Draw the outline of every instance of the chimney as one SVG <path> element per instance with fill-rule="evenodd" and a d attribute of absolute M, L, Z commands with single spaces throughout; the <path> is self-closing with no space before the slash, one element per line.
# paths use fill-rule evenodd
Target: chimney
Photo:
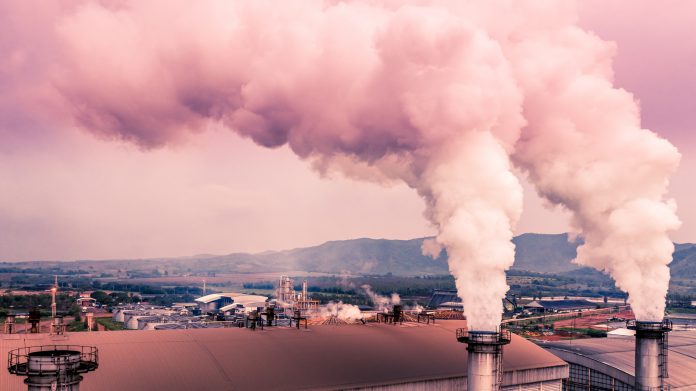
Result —
<path fill-rule="evenodd" d="M 503 346 L 510 343 L 511 335 L 509 331 L 502 329 L 499 331 L 470 331 L 466 329 L 457 329 L 456 334 L 457 340 L 461 343 L 466 343 L 468 354 L 467 383 L 467 390 L 472 391 L 497 391 L 501 389 L 503 372 L 502 361 Z"/>
<path fill-rule="evenodd" d="M 665 390 L 665 380 L 668 376 L 667 362 L 667 352 L 668 344 L 667 333 L 672 330 L 672 323 L 668 319 L 661 322 L 627 321 L 627 327 L 635 331 L 635 390 L 640 391 L 660 391 Z"/>
<path fill-rule="evenodd" d="M 9 352 L 8 357 L 8 371 L 12 374 L 27 377 L 24 382 L 30 391 L 48 391 L 53 390 L 78 391 L 80 382 L 83 378 L 81 374 L 96 370 L 98 366 L 98 355 L 96 347 L 88 346 L 35 346 L 16 349 Z"/>

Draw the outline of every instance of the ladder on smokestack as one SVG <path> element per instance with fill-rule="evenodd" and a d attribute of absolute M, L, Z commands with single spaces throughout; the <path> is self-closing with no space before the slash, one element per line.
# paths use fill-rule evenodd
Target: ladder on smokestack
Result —
<path fill-rule="evenodd" d="M 663 333 L 659 345 L 659 358 L 660 378 L 664 379 L 669 377 L 668 372 L 668 333 Z"/>

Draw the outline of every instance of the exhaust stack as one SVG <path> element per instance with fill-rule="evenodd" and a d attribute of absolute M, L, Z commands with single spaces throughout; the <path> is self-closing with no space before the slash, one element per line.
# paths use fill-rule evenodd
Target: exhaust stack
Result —
<path fill-rule="evenodd" d="M 468 357 L 467 380 L 467 389 L 470 391 L 497 391 L 501 389 L 503 375 L 502 360 L 503 346 L 510 343 L 511 335 L 509 330 L 501 330 L 497 332 L 485 331 L 469 331 L 466 329 L 458 329 L 456 333 L 458 342 L 467 344 Z"/>
<path fill-rule="evenodd" d="M 69 391 L 79 391 L 79 385 L 83 378 L 82 374 L 96 370 L 98 366 L 98 351 L 96 347 L 88 346 L 55 345 L 35 346 L 21 348 L 13 350 L 8 353 L 8 370 L 11 374 L 26 377 L 25 382 L 29 391 L 50 391 L 54 390 Z"/>
<path fill-rule="evenodd" d="M 672 330 L 672 322 L 668 320 L 664 320 L 660 322 L 628 321 L 626 326 L 635 331 L 635 390 L 640 391 L 660 391 L 665 390 L 665 380 L 668 376 L 667 362 L 667 352 L 668 344 L 667 333 Z"/>

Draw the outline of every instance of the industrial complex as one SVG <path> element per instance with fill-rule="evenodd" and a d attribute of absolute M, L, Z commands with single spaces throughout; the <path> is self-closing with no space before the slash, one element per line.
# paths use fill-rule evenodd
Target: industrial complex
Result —
<path fill-rule="evenodd" d="M 309 297 L 306 281 L 296 293 L 292 279 L 283 275 L 279 280 L 275 298 L 235 292 L 206 294 L 190 303 L 177 303 L 169 307 L 138 304 L 113 308 L 111 319 L 124 325 L 125 331 L 94 331 L 94 313 L 84 314 L 90 332 L 66 332 L 62 317 L 54 312 L 49 333 L 39 333 L 40 316 L 28 317 L 31 326 L 18 331 L 13 314 L 7 317 L 0 341 L 0 353 L 8 370 L 0 379 L 0 390 L 114 390 L 471 390 L 479 391 L 512 390 L 619 390 L 696 390 L 696 333 L 686 322 L 676 328 L 668 318 L 661 322 L 627 320 L 605 338 L 530 340 L 512 333 L 511 324 L 494 332 L 468 329 L 455 300 L 450 291 L 436 291 L 431 301 L 433 308 L 406 308 L 396 301 L 377 310 L 362 311 L 356 306 L 336 304 L 322 305 Z M 587 312 L 592 317 L 596 304 L 574 300 L 536 300 L 523 307 L 527 311 L 565 316 Z"/>

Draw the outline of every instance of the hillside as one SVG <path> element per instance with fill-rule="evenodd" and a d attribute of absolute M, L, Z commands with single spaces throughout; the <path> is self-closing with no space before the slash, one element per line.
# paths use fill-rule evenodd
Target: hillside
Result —
<path fill-rule="evenodd" d="M 216 265 L 225 270 L 231 266 L 237 271 L 262 270 L 266 271 L 299 270 L 333 273 L 380 274 L 391 273 L 397 275 L 448 274 L 445 252 L 436 260 L 422 255 L 420 247 L 425 238 L 405 240 L 370 239 L 363 238 L 354 240 L 331 241 L 318 246 L 275 252 L 266 252 L 259 254 L 232 254 L 215 257 L 209 257 L 196 261 L 209 266 Z M 513 269 L 545 273 L 556 273 L 572 271 L 581 268 L 569 262 L 575 257 L 577 244 L 568 242 L 567 234 L 524 234 L 513 238 L 518 250 Z"/>
<path fill-rule="evenodd" d="M 222 269 L 232 269 L 236 271 L 274 271 L 297 270 L 332 273 L 375 274 L 413 275 L 430 274 L 448 274 L 445 252 L 436 260 L 422 255 L 420 247 L 425 238 L 406 240 L 395 240 L 362 238 L 350 240 L 332 241 L 316 246 L 275 252 L 266 252 L 259 254 L 233 254 L 196 260 L 209 267 L 216 264 Z M 540 234 L 526 233 L 513 238 L 517 250 L 513 270 L 541 273 L 586 273 L 587 269 L 570 262 L 576 255 L 576 249 L 580 243 L 568 241 L 568 234 Z M 673 275 L 681 277 L 696 277 L 696 244 L 677 244 L 672 267 Z"/>
<path fill-rule="evenodd" d="M 306 271 L 339 274 L 387 274 L 411 276 L 449 274 L 445 251 L 436 261 L 421 254 L 421 244 L 426 238 L 397 240 L 360 238 L 349 240 L 330 241 L 316 246 L 280 251 L 268 251 L 256 254 L 236 253 L 225 255 L 201 255 L 176 258 L 160 259 L 57 262 L 25 262 L 32 267 L 91 268 L 103 269 L 107 265 L 117 269 L 151 271 L 164 262 L 183 270 L 213 271 L 220 273 L 244 273 Z M 572 263 L 579 243 L 569 242 L 567 234 L 541 234 L 527 233 L 515 237 L 516 255 L 512 270 L 520 271 L 574 275 L 584 275 L 595 271 Z M 675 251 L 671 268 L 673 277 L 696 279 L 696 244 L 675 244 Z"/>

